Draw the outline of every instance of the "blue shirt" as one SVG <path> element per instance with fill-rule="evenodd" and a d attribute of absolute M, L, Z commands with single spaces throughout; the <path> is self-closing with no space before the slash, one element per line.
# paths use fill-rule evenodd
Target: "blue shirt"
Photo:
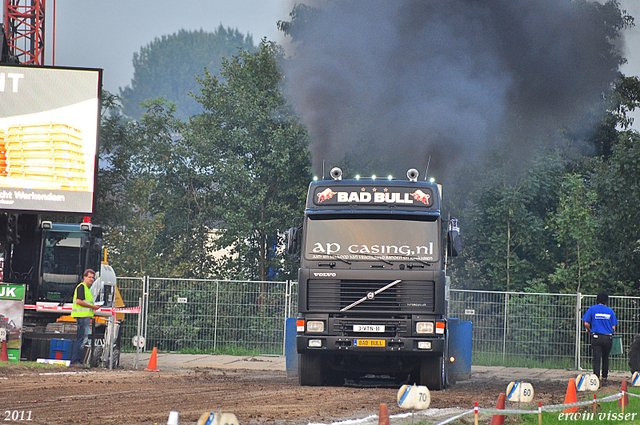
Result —
<path fill-rule="evenodd" d="M 592 333 L 605 334 L 613 334 L 613 327 L 618 324 L 614 311 L 610 308 L 601 304 L 596 304 L 598 305 L 591 306 L 583 316 L 582 320 L 590 324 L 590 329 Z"/>

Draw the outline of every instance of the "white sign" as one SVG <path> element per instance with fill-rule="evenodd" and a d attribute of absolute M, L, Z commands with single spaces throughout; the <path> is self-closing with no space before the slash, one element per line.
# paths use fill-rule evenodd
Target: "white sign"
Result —
<path fill-rule="evenodd" d="M 356 332 L 372 332 L 381 333 L 385 332 L 385 326 L 383 325 L 359 325 L 355 324 L 357 325 L 353 325 L 353 331 Z"/>
<path fill-rule="evenodd" d="M 598 390 L 599 386 L 599 380 L 596 375 L 591 373 L 592 374 L 581 374 L 577 376 L 575 380 L 576 386 L 577 391 L 594 391 Z"/>
<path fill-rule="evenodd" d="M 202 414 L 197 423 L 197 425 L 239 425 L 239 421 L 234 413 L 216 412 L 206 412 Z"/>
<path fill-rule="evenodd" d="M 132 344 L 136 347 L 144 348 L 145 344 L 145 338 L 142 336 L 136 336 L 138 335 L 134 336 L 132 340 Z"/>
<path fill-rule="evenodd" d="M 407 409 L 427 409 L 430 404 L 430 394 L 429 390 L 426 386 L 406 385 L 402 385 L 397 394 L 397 401 L 399 407 Z"/>
<path fill-rule="evenodd" d="M 520 382 L 510 382 L 507 387 L 506 392 L 506 398 L 508 401 L 528 403 L 533 400 L 534 393 L 534 389 L 530 383 Z"/>

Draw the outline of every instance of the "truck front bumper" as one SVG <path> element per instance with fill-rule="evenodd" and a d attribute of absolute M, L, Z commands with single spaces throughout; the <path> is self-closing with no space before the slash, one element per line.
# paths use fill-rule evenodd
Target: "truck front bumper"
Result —
<path fill-rule="evenodd" d="M 297 335 L 296 339 L 297 349 L 298 353 L 304 354 L 315 353 L 334 353 L 359 355 L 366 354 L 397 353 L 401 355 L 426 355 L 431 354 L 436 356 L 443 355 L 445 348 L 445 341 L 443 337 L 380 337 L 376 338 L 368 337 L 334 336 L 320 335 L 316 336 L 304 335 Z"/>

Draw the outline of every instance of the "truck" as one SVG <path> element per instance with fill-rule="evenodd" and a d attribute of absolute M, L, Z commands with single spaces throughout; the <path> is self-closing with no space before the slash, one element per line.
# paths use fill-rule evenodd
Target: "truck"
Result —
<path fill-rule="evenodd" d="M 456 360 L 448 355 L 449 337 L 447 322 L 449 280 L 445 272 L 447 258 L 457 255 L 462 246 L 457 220 L 442 218 L 441 213 L 441 188 L 433 182 L 419 181 L 419 172 L 412 168 L 407 173 L 408 180 L 342 179 L 342 171 L 337 167 L 331 170 L 332 179 L 310 182 L 303 221 L 300 226 L 289 229 L 287 237 L 287 250 L 300 255 L 300 267 L 298 273 L 298 306 L 296 343 L 299 383 L 303 386 L 338 385 L 350 382 L 364 384 L 382 381 L 423 385 L 434 391 L 447 387 L 449 365 Z"/>
<path fill-rule="evenodd" d="M 72 340 L 76 339 L 75 320 L 69 318 L 75 288 L 82 279 L 84 270 L 91 268 L 97 272 L 96 279 L 91 287 L 94 300 L 102 305 L 102 309 L 97 312 L 92 333 L 92 345 L 90 363 L 96 367 L 102 360 L 105 336 L 112 337 L 114 346 L 112 365 L 118 365 L 120 340 L 117 336 L 117 324 L 110 309 L 122 305 L 117 291 L 115 271 L 105 262 L 102 242 L 102 228 L 91 223 L 87 216 L 82 223 L 56 223 L 46 220 L 37 214 L 2 212 L 0 216 L 0 257 L 2 284 L 23 285 L 25 289 L 21 336 L 22 340 L 21 359 L 35 361 L 39 358 L 49 358 L 51 340 L 63 339 Z M 109 335 L 108 329 L 114 336 Z"/>

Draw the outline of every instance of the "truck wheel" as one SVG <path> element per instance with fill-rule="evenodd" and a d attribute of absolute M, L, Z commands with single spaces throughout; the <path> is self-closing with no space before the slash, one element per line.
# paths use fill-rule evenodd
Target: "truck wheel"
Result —
<path fill-rule="evenodd" d="M 323 379 L 321 365 L 321 358 L 319 355 L 309 354 L 299 354 L 298 363 L 299 361 L 299 384 L 302 386 L 319 386 L 323 384 Z"/>
<path fill-rule="evenodd" d="M 91 368 L 95 368 L 100 367 L 101 363 L 101 359 L 103 351 L 103 347 L 99 346 L 95 346 L 93 350 L 92 355 L 90 361 L 90 366 Z"/>
<path fill-rule="evenodd" d="M 113 363 L 112 365 L 114 369 L 118 367 L 119 367 L 120 353 L 120 349 L 118 348 L 114 348 L 112 353 L 113 359 Z"/>
<path fill-rule="evenodd" d="M 431 390 L 441 390 L 445 388 L 444 370 L 442 357 L 434 357 L 430 358 L 423 358 L 420 363 L 420 384 L 427 386 Z"/>

